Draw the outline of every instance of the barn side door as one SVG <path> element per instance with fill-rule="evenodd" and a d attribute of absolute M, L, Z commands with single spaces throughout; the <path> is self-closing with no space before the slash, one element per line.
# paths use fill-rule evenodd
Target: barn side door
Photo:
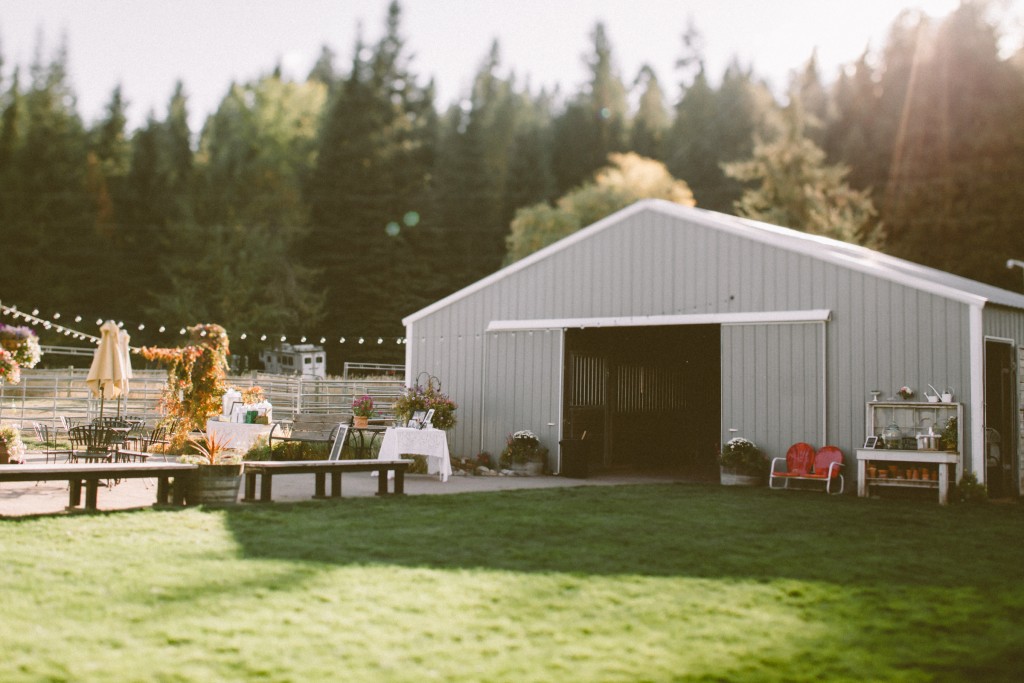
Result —
<path fill-rule="evenodd" d="M 582 438 L 585 433 L 587 439 L 598 445 L 599 453 L 593 456 L 597 462 L 593 463 L 608 466 L 611 421 L 609 395 L 610 365 L 607 355 L 574 351 L 569 351 L 565 357 L 565 385 L 563 419 L 563 432 L 566 437 Z"/>

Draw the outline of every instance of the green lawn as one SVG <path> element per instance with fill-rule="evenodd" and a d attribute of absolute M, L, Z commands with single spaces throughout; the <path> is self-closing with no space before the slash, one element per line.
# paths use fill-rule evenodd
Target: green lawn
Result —
<path fill-rule="evenodd" d="M 802 681 L 1018 681 L 1024 657 L 1024 515 L 1019 504 L 940 507 L 928 501 L 874 500 L 693 484 L 562 489 L 245 507 L 228 510 L 149 511 L 0 520 L 0 649 L 0 680 L 218 681 L 227 680 L 316 681 Z"/>

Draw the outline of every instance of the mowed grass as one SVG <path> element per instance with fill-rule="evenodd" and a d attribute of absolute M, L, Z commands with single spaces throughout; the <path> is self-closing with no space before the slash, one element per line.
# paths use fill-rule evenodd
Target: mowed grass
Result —
<path fill-rule="evenodd" d="M 1024 659 L 1024 518 L 1020 504 L 940 507 L 933 503 L 682 485 L 577 488 L 244 507 L 227 510 L 186 509 L 0 520 L 1 681 L 149 681 L 672 681 L 957 681 L 1020 680 Z"/>

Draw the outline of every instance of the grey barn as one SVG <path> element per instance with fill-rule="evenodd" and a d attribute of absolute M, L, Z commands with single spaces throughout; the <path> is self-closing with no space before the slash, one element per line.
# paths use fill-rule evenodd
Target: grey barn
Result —
<path fill-rule="evenodd" d="M 1021 494 L 1021 391 L 1016 368 L 1024 353 L 1024 296 L 846 243 L 744 219 L 655 200 L 640 201 L 405 318 L 407 377 L 432 374 L 460 406 L 451 444 L 455 455 L 498 454 L 511 431 L 531 429 L 550 450 L 549 468 L 560 469 L 559 441 L 586 431 L 598 446 L 597 465 L 606 468 L 712 468 L 717 447 L 735 433 L 751 439 L 774 457 L 797 441 L 839 446 L 847 456 L 847 478 L 854 476 L 853 452 L 865 442 L 867 405 L 876 390 L 888 397 L 905 384 L 920 393 L 930 386 L 952 389 L 963 407 L 961 467 L 1009 496 Z M 1001 436 L 997 464 L 986 458 L 986 429 Z"/>

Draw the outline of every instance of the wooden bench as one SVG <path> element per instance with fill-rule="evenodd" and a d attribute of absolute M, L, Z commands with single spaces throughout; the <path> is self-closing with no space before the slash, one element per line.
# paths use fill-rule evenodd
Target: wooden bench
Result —
<path fill-rule="evenodd" d="M 136 478 L 158 478 L 156 505 L 183 505 L 185 492 L 198 466 L 180 463 L 147 463 L 107 463 L 0 465 L 0 482 L 47 481 L 68 481 L 70 485 L 68 510 L 77 509 L 81 503 L 81 491 L 84 484 L 86 490 L 85 511 L 97 511 L 97 496 L 100 480 Z M 169 485 L 172 477 L 175 481 L 176 486 Z"/>
<path fill-rule="evenodd" d="M 273 454 L 273 441 L 285 442 L 322 443 L 331 445 L 328 460 L 338 460 L 348 434 L 348 415 L 341 413 L 307 414 L 296 414 L 292 421 L 289 436 L 278 436 L 274 435 L 281 423 L 274 424 L 268 437 L 268 444 Z"/>
<path fill-rule="evenodd" d="M 326 498 L 325 483 L 326 475 L 330 473 L 331 483 L 330 498 L 341 498 L 341 476 L 343 472 L 378 472 L 378 486 L 377 495 L 388 495 L 388 472 L 394 471 L 394 495 L 404 495 L 404 474 L 414 461 L 406 459 L 385 461 L 368 459 L 364 460 L 277 461 L 245 461 L 243 470 L 245 478 L 245 489 L 243 502 L 256 502 L 267 503 L 272 502 L 272 483 L 274 474 L 290 474 L 311 473 L 315 474 L 315 492 L 313 498 Z M 256 498 L 256 476 L 261 477 L 259 499 Z"/>

